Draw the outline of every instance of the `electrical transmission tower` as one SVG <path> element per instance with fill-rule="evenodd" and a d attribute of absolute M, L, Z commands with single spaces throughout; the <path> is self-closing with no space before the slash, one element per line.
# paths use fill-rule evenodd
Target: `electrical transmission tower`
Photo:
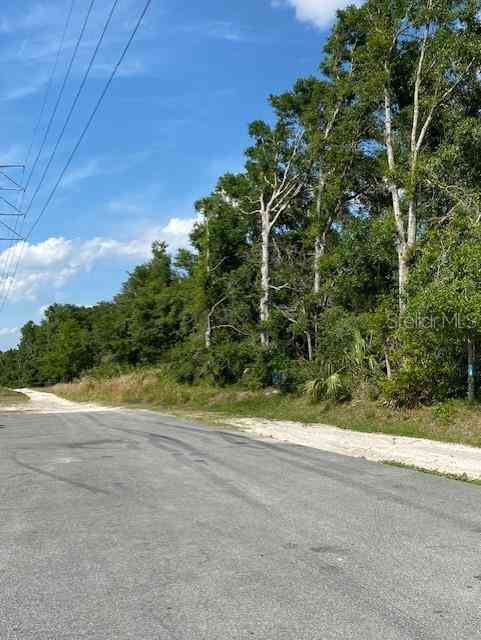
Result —
<path fill-rule="evenodd" d="M 18 231 L 18 222 L 24 215 L 20 208 L 21 198 L 25 188 L 22 185 L 25 169 L 25 165 L 15 164 L 0 164 L 0 220 L 1 234 L 0 241 L 14 243 L 24 239 Z M 9 218 L 9 224 L 3 219 Z"/>

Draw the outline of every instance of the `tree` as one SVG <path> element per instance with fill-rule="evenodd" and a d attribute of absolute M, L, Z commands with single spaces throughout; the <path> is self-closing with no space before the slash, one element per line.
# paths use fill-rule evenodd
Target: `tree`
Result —
<path fill-rule="evenodd" d="M 394 3 L 383 0 L 368 0 L 361 8 L 348 10 L 340 16 L 340 29 L 346 30 L 357 41 L 356 56 L 355 90 L 377 115 L 380 131 L 377 140 L 378 152 L 384 166 L 384 180 L 391 197 L 396 231 L 396 243 L 398 255 L 398 280 L 400 313 L 405 309 L 407 281 L 416 246 L 418 226 L 418 205 L 423 183 L 423 169 L 427 156 L 435 152 L 437 144 L 434 128 L 438 117 L 455 102 L 466 86 L 476 76 L 479 59 L 479 34 L 478 17 L 481 3 L 474 1 L 426 0 L 400 0 Z"/>
<path fill-rule="evenodd" d="M 154 242 L 152 249 L 153 256 L 150 261 L 135 268 L 123 286 L 122 292 L 116 297 L 115 302 L 119 307 L 122 318 L 121 329 L 126 335 L 126 358 L 131 364 L 153 362 L 176 343 L 181 338 L 181 320 L 184 304 L 178 288 L 178 277 L 172 268 L 172 261 L 164 242 Z"/>
<path fill-rule="evenodd" d="M 273 384 L 273 372 L 282 371 L 282 387 L 303 390 L 305 381 L 313 379 L 312 394 L 340 398 L 377 396 L 401 404 L 427 403 L 466 395 L 472 401 L 476 390 L 476 366 L 481 346 L 480 256 L 481 252 L 481 73 L 481 0 L 369 0 L 340 12 L 324 48 L 320 75 L 299 79 L 290 90 L 269 99 L 274 112 L 269 123 L 256 121 L 250 126 L 251 142 L 242 171 L 222 176 L 212 192 L 195 204 L 200 217 L 191 234 L 191 247 L 172 256 L 165 243 L 154 243 L 151 259 L 133 269 L 118 296 L 89 308 L 54 304 L 41 322 L 24 325 L 19 346 L 0 355 L 0 378 L 4 384 L 46 384 L 90 373 L 99 375 L 144 365 L 157 367 L 180 383 L 207 380 L 219 385 L 242 383 L 253 387 Z"/>
<path fill-rule="evenodd" d="M 254 122 L 250 127 L 250 134 L 254 139 L 254 144 L 247 152 L 248 159 L 246 167 L 250 187 L 249 202 L 255 203 L 256 208 L 251 212 L 259 216 L 261 248 L 259 317 L 261 324 L 261 342 L 264 347 L 269 346 L 268 324 L 271 318 L 271 239 L 273 231 L 276 226 L 305 186 L 300 165 L 301 151 L 303 139 L 302 132 L 293 131 L 281 121 L 273 128 L 262 122 Z"/>
<path fill-rule="evenodd" d="M 241 278 L 239 272 L 245 264 L 250 251 L 249 238 L 252 234 L 252 222 L 240 205 L 247 192 L 248 185 L 245 175 L 226 174 L 220 178 L 214 192 L 196 203 L 196 209 L 202 214 L 202 221 L 191 236 L 199 257 L 193 274 L 196 281 L 195 309 L 194 314 L 205 322 L 203 335 L 205 348 L 210 350 L 214 333 L 221 329 L 228 329 L 232 332 L 242 334 L 238 315 L 235 311 L 235 306 L 239 307 L 238 283 Z M 241 324 L 248 319 L 244 315 Z"/>

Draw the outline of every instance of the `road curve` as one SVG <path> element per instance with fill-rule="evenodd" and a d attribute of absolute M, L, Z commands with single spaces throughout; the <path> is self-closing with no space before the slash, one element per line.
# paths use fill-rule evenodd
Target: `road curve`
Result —
<path fill-rule="evenodd" d="M 0 485 L 2 493 L 0 527 L 0 638 L 7 640 L 125 640 L 245 640 L 342 640 L 473 639 L 481 636 L 481 487 L 289 445 L 260 442 L 233 432 L 204 428 L 147 411 L 66 411 L 57 413 L 5 412 L 0 415 Z"/>

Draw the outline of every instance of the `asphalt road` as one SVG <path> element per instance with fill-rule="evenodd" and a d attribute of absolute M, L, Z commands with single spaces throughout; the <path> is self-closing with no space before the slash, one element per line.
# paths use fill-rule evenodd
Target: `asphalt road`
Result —
<path fill-rule="evenodd" d="M 481 636 L 481 487 L 298 447 L 250 440 L 236 433 L 197 427 L 144 411 L 42 415 L 0 414 L 0 640 L 154 639 L 217 640 L 329 640 L 474 639 Z"/>

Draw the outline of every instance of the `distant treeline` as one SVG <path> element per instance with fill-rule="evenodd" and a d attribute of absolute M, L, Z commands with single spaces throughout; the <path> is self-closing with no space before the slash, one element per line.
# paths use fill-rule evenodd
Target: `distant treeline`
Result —
<path fill-rule="evenodd" d="M 409 404 L 475 394 L 477 349 L 481 335 L 481 42 L 481 1 L 369 0 L 361 6 L 341 11 L 323 52 L 319 76 L 299 79 L 290 92 L 270 98 L 274 123 L 252 122 L 244 171 L 222 176 L 214 192 L 195 204 L 202 217 L 191 235 L 192 247 L 170 258 L 164 244 L 154 244 L 152 260 L 136 268 L 114 300 L 88 308 L 54 304 L 39 325 L 26 324 L 18 348 L 1 354 L 0 384 L 6 385 L 39 385 L 72 380 L 91 370 L 107 374 L 123 368 L 155 364 L 167 368 L 176 379 L 187 383 L 208 380 L 220 385 L 237 383 L 253 387 L 276 384 L 288 390 L 306 390 L 315 398 L 345 399 L 365 395 L 382 397 L 392 403 Z"/>

